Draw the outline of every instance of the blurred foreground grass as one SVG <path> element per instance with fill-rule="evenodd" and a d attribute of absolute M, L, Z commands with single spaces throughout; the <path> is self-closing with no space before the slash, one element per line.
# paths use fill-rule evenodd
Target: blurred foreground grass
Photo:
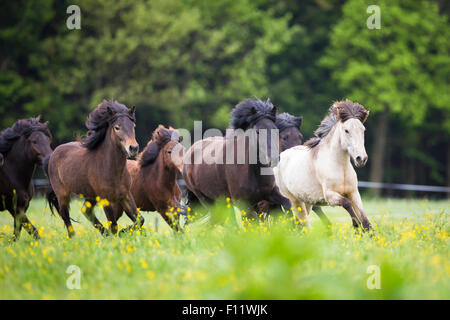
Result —
<path fill-rule="evenodd" d="M 303 230 L 295 226 L 290 215 L 281 215 L 268 222 L 245 221 L 239 229 L 234 219 L 233 210 L 224 203 L 216 205 L 214 212 L 221 212 L 228 220 L 217 227 L 193 221 L 185 234 L 173 234 L 165 223 L 155 213 L 144 213 L 147 232 L 123 237 L 103 237 L 92 228 L 81 212 L 81 201 L 73 201 L 71 216 L 81 223 L 73 223 L 77 236 L 69 241 L 61 219 L 51 215 L 43 200 L 38 199 L 31 202 L 28 216 L 40 230 L 43 238 L 37 242 L 22 230 L 21 240 L 15 243 L 10 242 L 13 222 L 8 212 L 0 213 L 0 299 L 450 299 L 449 234 L 450 230 L 448 211 L 450 201 L 404 200 L 382 199 L 364 201 L 366 211 L 375 229 L 374 237 L 359 234 L 352 229 L 349 216 L 342 208 L 323 207 L 334 224 L 330 235 L 316 216 L 312 215 L 312 230 Z M 70 274 L 65 272 L 70 265 L 77 265 L 82 270 L 80 290 L 69 290 L 65 285 Z M 380 267 L 381 289 L 369 290 L 366 283 L 370 275 L 367 270 L 372 264 Z M 124 216 L 119 223 L 123 226 L 131 223 Z M 97 216 L 104 222 L 104 213 L 97 209 Z"/>

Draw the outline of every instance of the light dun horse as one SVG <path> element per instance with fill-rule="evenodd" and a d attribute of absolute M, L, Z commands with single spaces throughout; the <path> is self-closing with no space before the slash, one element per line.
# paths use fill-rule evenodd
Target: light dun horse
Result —
<path fill-rule="evenodd" d="M 281 153 L 280 162 L 274 170 L 276 182 L 282 194 L 291 200 L 294 215 L 302 222 L 308 223 L 308 216 L 313 205 L 322 205 L 341 206 L 345 208 L 351 216 L 354 228 L 362 224 L 365 232 L 372 227 L 363 210 L 363 206 L 357 185 L 357 175 L 351 164 L 351 159 L 358 168 L 366 164 L 368 157 L 364 145 L 364 124 L 370 112 L 361 105 L 345 99 L 345 101 L 335 102 L 329 110 L 329 114 L 321 123 L 315 133 L 315 137 L 306 142 L 305 145 L 292 148 Z"/>

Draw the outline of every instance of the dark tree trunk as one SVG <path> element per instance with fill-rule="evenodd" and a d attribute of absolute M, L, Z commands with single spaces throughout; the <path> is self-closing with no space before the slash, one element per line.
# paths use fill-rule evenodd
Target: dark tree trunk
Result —
<path fill-rule="evenodd" d="M 385 109 L 379 116 L 375 127 L 374 138 L 374 142 L 371 155 L 370 156 L 371 160 L 370 171 L 370 181 L 375 182 L 383 182 L 384 172 L 384 162 L 385 154 L 387 143 L 387 135 L 389 115 L 389 110 Z M 381 189 L 377 189 L 373 188 L 375 189 L 371 189 L 371 196 L 379 196 L 381 193 Z"/>

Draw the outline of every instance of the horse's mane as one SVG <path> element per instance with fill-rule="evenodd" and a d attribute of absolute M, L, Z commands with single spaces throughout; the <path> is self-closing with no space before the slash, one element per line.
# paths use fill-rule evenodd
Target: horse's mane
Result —
<path fill-rule="evenodd" d="M 330 108 L 326 117 L 322 121 L 319 126 L 314 132 L 314 137 L 305 142 L 304 146 L 305 145 L 311 148 L 316 147 L 324 137 L 328 135 L 331 130 L 338 121 L 345 122 L 350 119 L 354 118 L 360 120 L 363 124 L 369 115 L 369 111 L 359 104 L 347 99 L 343 101 L 338 101 L 333 104 Z"/>
<path fill-rule="evenodd" d="M 38 131 L 43 133 L 51 139 L 51 134 L 47 127 L 47 123 L 40 123 L 40 116 L 39 116 L 35 118 L 23 119 L 19 120 L 11 127 L 4 130 L 0 133 L 0 153 L 5 154 L 9 151 L 17 140 L 23 135 L 26 139 L 34 132 Z"/>
<path fill-rule="evenodd" d="M 258 121 L 263 118 L 267 118 L 275 122 L 276 118 L 276 106 L 275 108 L 268 98 L 266 101 L 246 99 L 235 106 L 231 113 L 230 127 L 233 129 L 241 129 L 246 130 Z"/>
<path fill-rule="evenodd" d="M 300 128 L 300 127 L 302 123 L 302 117 L 296 117 L 288 113 L 281 113 L 276 116 L 276 120 L 275 124 L 280 131 L 286 130 L 285 129 L 293 127 Z"/>
<path fill-rule="evenodd" d="M 116 101 L 111 101 L 103 100 L 103 102 L 101 103 L 90 113 L 86 122 L 86 126 L 88 130 L 87 134 L 82 138 L 82 145 L 88 149 L 92 150 L 98 147 L 104 139 L 108 128 L 111 123 L 115 121 L 118 117 L 123 116 L 128 116 L 135 123 L 135 117 L 134 113 L 130 113 L 128 108 L 124 105 Z"/>
<path fill-rule="evenodd" d="M 173 133 L 178 133 L 178 131 L 171 127 L 167 128 L 166 129 L 163 125 L 159 125 L 152 134 L 152 138 L 142 152 L 138 158 L 138 162 L 142 168 L 153 163 L 156 159 L 160 151 L 168 142 L 172 140 Z"/>

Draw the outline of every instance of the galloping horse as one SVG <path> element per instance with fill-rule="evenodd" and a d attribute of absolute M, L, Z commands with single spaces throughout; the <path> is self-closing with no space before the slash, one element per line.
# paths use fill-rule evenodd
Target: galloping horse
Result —
<path fill-rule="evenodd" d="M 183 165 L 184 148 L 180 143 L 183 139 L 176 130 L 171 127 L 168 129 L 160 124 L 157 129 L 153 132 L 152 137 L 146 147 L 136 160 L 127 160 L 127 167 L 132 179 L 131 192 L 138 208 L 144 211 L 158 211 L 167 223 L 176 231 L 180 230 L 178 220 L 173 216 L 181 214 L 185 214 L 185 208 L 180 204 L 181 196 L 181 192 L 176 179 L 178 173 L 182 171 Z M 122 214 L 122 208 L 118 207 L 114 208 L 114 212 L 108 212 L 109 207 L 105 207 L 105 211 L 108 217 L 114 216 L 113 226 L 115 222 Z"/>
<path fill-rule="evenodd" d="M 276 130 L 275 120 L 276 116 L 276 109 L 269 100 L 265 101 L 257 100 L 245 100 L 237 105 L 231 113 L 231 123 L 232 132 L 224 138 L 220 137 L 213 137 L 198 141 L 187 151 L 184 162 L 183 174 L 187 187 L 200 201 L 205 206 L 220 197 L 229 196 L 233 202 L 244 202 L 250 206 L 250 212 L 255 210 L 259 201 L 264 199 L 289 209 L 289 201 L 280 194 L 276 186 L 273 175 L 261 175 L 261 169 L 268 169 L 274 159 L 269 156 L 272 152 L 270 131 L 267 135 L 265 143 L 268 148 L 262 148 L 260 142 L 254 141 L 264 139 L 260 132 Z M 251 157 L 251 150 L 259 152 L 260 156 L 252 164 Z M 255 134 L 257 139 L 250 139 L 251 134 Z M 243 155 L 239 161 L 238 153 Z M 199 157 L 201 163 L 196 163 Z"/>
<path fill-rule="evenodd" d="M 18 120 L 12 127 L 5 130 L 0 134 L 0 159 L 3 165 L 0 165 L 0 211 L 8 210 L 14 218 L 14 239 L 18 240 L 23 225 L 28 233 L 36 239 L 39 239 L 39 234 L 37 230 L 31 223 L 26 216 L 26 212 L 34 193 L 34 188 L 32 182 L 32 177 L 37 165 L 41 165 L 44 158 L 49 156 L 52 151 L 50 146 L 51 140 L 51 135 L 47 127 L 47 123 L 40 123 L 40 117 L 23 120 Z"/>
<path fill-rule="evenodd" d="M 70 238 L 75 234 L 69 216 L 70 193 L 84 195 L 86 200 L 85 205 L 86 209 L 84 213 L 88 220 L 102 233 L 106 231 L 93 212 L 98 198 L 107 199 L 111 206 L 120 205 L 125 211 L 128 216 L 135 224 L 130 227 L 142 226 L 143 220 L 137 213 L 135 202 L 130 192 L 131 178 L 126 166 L 127 157 L 133 157 L 137 155 L 139 147 L 135 139 L 135 106 L 130 109 L 116 101 L 109 101 L 104 100 L 89 115 L 86 125 L 89 131 L 81 142 L 72 142 L 58 146 L 48 160 L 48 174 L 53 191 L 48 196 L 50 208 L 56 207 L 57 210 L 64 222 Z"/>
<path fill-rule="evenodd" d="M 365 214 L 357 185 L 357 175 L 351 164 L 351 159 L 358 168 L 364 166 L 368 159 L 364 144 L 364 133 L 365 129 L 363 124 L 367 119 L 369 112 L 360 104 L 347 100 L 334 103 L 329 110 L 328 116 L 324 118 L 315 133 L 316 137 L 309 140 L 302 146 L 293 147 L 281 153 L 280 162 L 274 170 L 276 182 L 280 189 L 281 193 L 291 200 L 294 215 L 303 223 L 308 223 L 308 215 L 313 205 L 338 205 L 344 207 L 349 213 L 352 219 L 353 226 L 358 227 L 361 223 L 365 232 L 371 228 L 370 223 Z"/>

